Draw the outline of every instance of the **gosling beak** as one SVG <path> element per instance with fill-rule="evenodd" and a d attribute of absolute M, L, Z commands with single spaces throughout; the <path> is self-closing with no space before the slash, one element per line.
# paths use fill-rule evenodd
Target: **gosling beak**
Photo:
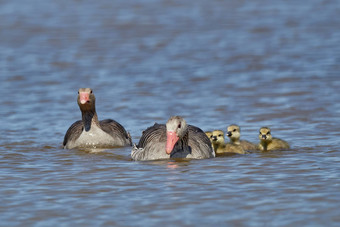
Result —
<path fill-rule="evenodd" d="M 213 136 L 211 137 L 213 141 L 217 141 L 217 136 Z"/>
<path fill-rule="evenodd" d="M 266 139 L 267 138 L 266 135 L 262 135 L 262 139 Z"/>
<path fill-rule="evenodd" d="M 230 131 L 228 131 L 227 134 L 228 137 L 231 137 L 232 136 L 232 132 Z"/>

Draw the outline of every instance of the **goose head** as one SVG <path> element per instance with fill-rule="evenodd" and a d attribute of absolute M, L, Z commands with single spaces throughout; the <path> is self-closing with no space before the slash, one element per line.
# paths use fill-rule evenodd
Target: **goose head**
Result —
<path fill-rule="evenodd" d="M 267 141 L 271 141 L 272 139 L 271 131 L 270 128 L 266 127 L 262 127 L 259 132 L 259 137 L 260 141 L 264 141 L 263 142 Z"/>
<path fill-rule="evenodd" d="M 240 127 L 237 125 L 231 125 L 227 127 L 227 135 L 232 141 L 236 141 L 240 139 Z"/>
<path fill-rule="evenodd" d="M 188 127 L 185 120 L 182 117 L 178 116 L 173 116 L 167 121 L 166 126 L 166 134 L 167 138 L 166 147 L 166 152 L 167 154 L 171 154 L 172 151 L 177 142 L 185 136 L 188 132 Z"/>
<path fill-rule="evenodd" d="M 223 145 L 225 143 L 224 136 L 224 132 L 221 130 L 214 130 L 212 133 L 211 138 L 212 144 L 215 145 Z"/>
<path fill-rule="evenodd" d="M 95 109 L 95 97 L 91 88 L 80 88 L 78 91 L 78 96 L 77 100 L 79 107 L 81 111 L 87 111 L 91 110 L 94 111 Z"/>

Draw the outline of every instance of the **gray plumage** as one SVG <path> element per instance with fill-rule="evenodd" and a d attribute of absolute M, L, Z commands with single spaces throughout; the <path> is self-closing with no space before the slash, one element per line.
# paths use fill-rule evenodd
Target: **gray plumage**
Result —
<path fill-rule="evenodd" d="M 80 88 L 78 94 L 78 104 L 82 113 L 82 120 L 77 121 L 70 126 L 66 133 L 64 138 L 63 145 L 65 149 L 80 148 L 107 148 L 125 146 L 131 146 L 132 142 L 130 134 L 126 131 L 122 125 L 112 119 L 108 119 L 100 121 L 99 122 L 95 108 L 95 96 L 90 88 Z"/>
<path fill-rule="evenodd" d="M 148 128 L 143 132 L 138 145 L 134 145 L 132 151 L 131 156 L 133 160 L 155 160 L 159 159 L 180 158 L 202 159 L 215 157 L 215 153 L 212 149 L 210 140 L 202 130 L 197 127 L 190 125 L 186 125 L 186 124 L 183 118 L 176 116 L 170 118 L 167 124 L 171 121 L 175 121 L 175 127 L 180 121 L 182 125 L 181 132 L 178 132 L 180 138 L 178 140 L 170 154 L 166 154 L 167 132 L 167 126 L 163 124 L 158 124 L 156 123 L 152 126 Z"/>

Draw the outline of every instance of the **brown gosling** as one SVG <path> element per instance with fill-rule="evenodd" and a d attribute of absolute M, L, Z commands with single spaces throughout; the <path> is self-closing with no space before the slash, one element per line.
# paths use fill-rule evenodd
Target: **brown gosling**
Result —
<path fill-rule="evenodd" d="M 289 144 L 285 141 L 278 138 L 274 138 L 272 137 L 270 128 L 266 127 L 262 127 L 259 132 L 259 136 L 260 142 L 258 145 L 258 149 L 262 151 L 268 151 L 279 150 L 288 149 L 290 148 Z"/>
<path fill-rule="evenodd" d="M 226 145 L 224 137 L 224 132 L 221 130 L 214 130 L 212 133 L 211 140 L 212 138 L 212 145 L 214 150 L 216 154 L 216 156 L 221 156 L 221 155 L 233 153 L 244 154 L 246 153 L 242 148 L 240 145 L 227 143 Z"/>
<path fill-rule="evenodd" d="M 240 131 L 240 127 L 237 125 L 233 124 L 227 127 L 227 136 L 228 136 L 230 140 L 230 144 L 240 145 L 245 151 L 254 151 L 258 149 L 256 144 L 254 144 L 246 140 L 240 140 L 240 135 L 241 137 Z"/>

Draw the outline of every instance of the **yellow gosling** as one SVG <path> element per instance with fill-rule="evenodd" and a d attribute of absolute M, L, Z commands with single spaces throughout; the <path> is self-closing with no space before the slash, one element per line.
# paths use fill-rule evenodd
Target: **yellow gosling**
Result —
<path fill-rule="evenodd" d="M 234 144 L 229 144 L 231 143 L 225 144 L 224 133 L 222 130 L 213 130 L 211 138 L 212 138 L 212 142 L 213 148 L 216 154 L 216 156 L 219 156 L 232 153 L 244 154 L 246 153 L 242 148 L 240 145 Z"/>
<path fill-rule="evenodd" d="M 242 150 L 250 151 L 254 151 L 258 149 L 256 144 L 254 144 L 246 140 L 240 140 L 241 135 L 240 132 L 240 127 L 237 125 L 233 124 L 227 127 L 227 136 L 229 137 L 230 141 L 230 143 L 235 145 L 239 145 L 244 149 Z"/>
<path fill-rule="evenodd" d="M 262 151 L 269 151 L 278 150 L 289 149 L 289 144 L 285 141 L 278 138 L 274 138 L 272 137 L 270 128 L 266 127 L 262 127 L 259 132 L 259 136 L 260 142 L 258 145 L 258 149 Z"/>
<path fill-rule="evenodd" d="M 212 132 L 210 131 L 206 131 L 205 133 L 209 139 L 211 143 L 212 148 L 213 148 L 212 137 Z"/>
<path fill-rule="evenodd" d="M 210 131 L 206 131 L 205 133 L 212 143 L 211 135 L 212 137 L 212 132 Z"/>

